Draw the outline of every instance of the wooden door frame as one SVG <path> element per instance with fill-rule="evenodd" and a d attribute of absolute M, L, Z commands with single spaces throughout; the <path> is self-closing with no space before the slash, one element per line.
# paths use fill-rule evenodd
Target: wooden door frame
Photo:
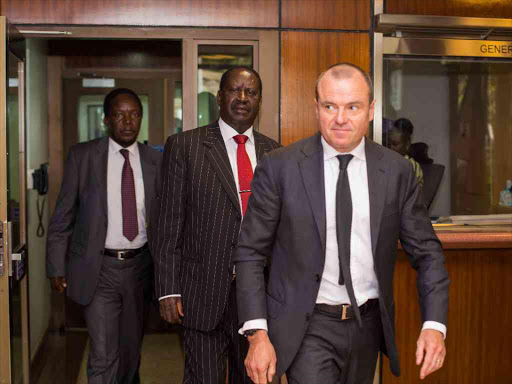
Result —
<path fill-rule="evenodd" d="M 195 40 L 241 40 L 258 41 L 259 73 L 264 84 L 262 105 L 259 120 L 259 131 L 279 141 L 279 30 L 244 29 L 228 28 L 224 29 L 206 28 L 134 27 L 70 26 L 59 26 L 17 25 L 20 32 L 29 38 L 55 38 L 55 33 L 65 32 L 69 34 L 58 34 L 58 38 L 73 39 L 103 39 L 120 40 L 127 39 L 182 40 L 182 84 L 196 84 L 195 70 L 192 66 L 197 52 L 193 50 Z M 64 171 L 63 112 L 63 79 L 65 72 L 63 56 L 49 56 L 48 61 L 48 81 L 49 141 L 49 187 L 48 198 L 49 214 L 53 213 L 60 188 Z M 65 323 L 64 300 L 61 295 L 52 293 L 52 311 L 51 328 L 60 329 Z M 191 86 L 183 87 L 183 118 L 193 115 L 192 98 L 197 101 L 197 96 L 190 91 Z M 162 116 L 167 123 L 166 137 L 174 123 L 168 123 L 174 116 Z M 168 84 L 167 95 L 171 92 L 177 79 L 175 75 Z M 25 29 L 38 32 L 28 34 Z M 187 128 L 184 121 L 184 129 Z"/>
<path fill-rule="evenodd" d="M 11 33 L 15 35 L 20 34 L 8 22 L 4 16 L 0 16 L 0 62 L 3 63 L 0 67 L 0 123 L 2 127 L 0 137 L 0 185 L 4 186 L 0 190 L 0 221 L 2 236 L 2 250 L 1 255 L 3 267 L 3 273 L 0 277 L 0 383 L 11 383 L 12 377 L 11 318 L 10 297 L 10 287 L 9 280 L 11 272 L 10 253 L 13 245 L 8 242 L 11 236 L 8 232 L 8 195 L 7 191 L 8 179 L 7 171 L 8 165 L 7 160 L 8 150 L 7 127 L 8 77 L 7 69 L 8 55 L 12 52 L 17 58 L 16 70 L 18 81 L 17 87 L 18 99 L 18 157 L 14 160 L 18 160 L 19 182 L 19 195 L 20 245 L 26 245 L 27 241 L 26 224 L 26 170 L 25 147 L 25 103 L 24 52 L 13 52 L 8 46 L 8 40 Z M 29 373 L 30 359 L 28 308 L 28 272 L 18 282 L 20 291 L 21 309 L 20 313 L 21 319 L 21 343 L 23 384 L 28 384 L 30 379 Z M 28 259 L 25 258 L 26 268 L 28 268 Z"/>
<path fill-rule="evenodd" d="M 108 27 L 96 26 L 92 27 L 76 26 L 31 26 L 18 25 L 20 32 L 31 38 L 55 38 L 55 33 L 68 33 L 57 36 L 68 39 L 130 39 L 134 40 L 141 39 L 169 40 L 173 39 L 182 41 L 182 62 L 183 84 L 193 84 L 197 81 L 194 77 L 194 72 L 192 66 L 194 58 L 193 44 L 194 40 L 251 40 L 259 42 L 259 72 L 264 84 L 263 91 L 262 112 L 259 117 L 259 131 L 277 140 L 279 139 L 279 34 L 278 30 L 241 29 L 229 28 L 223 29 L 205 28 Z M 63 129 L 62 92 L 63 60 L 59 57 L 49 57 L 49 85 L 48 89 L 49 121 L 50 164 L 49 173 L 51 180 L 48 196 L 50 214 L 53 213 L 62 178 L 64 160 L 62 136 Z M 183 116 L 192 116 L 193 112 L 189 97 L 197 97 L 189 92 L 189 96 L 185 96 L 186 90 L 183 86 Z M 33 31 L 38 33 L 27 33 L 25 29 Z"/>
<path fill-rule="evenodd" d="M 3 269 L 3 274 L 0 278 L 0 382 L 5 383 L 10 383 L 11 377 L 11 357 L 10 334 L 10 325 L 9 280 L 8 271 L 9 267 L 7 257 L 8 240 L 6 235 L 7 219 L 7 208 L 6 204 L 0 204 L 0 219 L 3 233 L 2 240 L 2 250 L 1 254 Z M 7 93 L 6 95 L 7 83 L 6 63 L 7 57 L 7 22 L 5 17 L 0 17 L 0 64 L 0 98 L 0 124 L 4 126 L 6 131 L 7 117 Z M 2 134 L 0 137 L 0 185 L 5 187 L 0 188 L 0 201 L 7 201 L 7 178 L 6 165 L 7 141 L 6 136 Z"/>

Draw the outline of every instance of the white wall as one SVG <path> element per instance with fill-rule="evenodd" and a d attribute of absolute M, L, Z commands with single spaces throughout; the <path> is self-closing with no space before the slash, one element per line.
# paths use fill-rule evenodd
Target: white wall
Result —
<path fill-rule="evenodd" d="M 27 39 L 26 79 L 27 129 L 27 169 L 36 169 L 43 163 L 48 162 L 49 157 L 48 138 L 47 56 L 47 44 L 45 40 Z M 45 255 L 46 241 L 46 234 L 49 218 L 48 211 L 48 202 L 46 201 L 43 216 L 43 223 L 45 234 L 41 239 L 36 234 L 39 221 L 36 204 L 37 192 L 30 189 L 27 194 L 28 229 L 29 289 L 30 339 L 31 359 L 35 356 L 49 325 L 51 307 L 50 302 L 51 293 L 49 281 L 46 277 Z M 47 196 L 43 196 L 44 200 L 47 200 Z"/>

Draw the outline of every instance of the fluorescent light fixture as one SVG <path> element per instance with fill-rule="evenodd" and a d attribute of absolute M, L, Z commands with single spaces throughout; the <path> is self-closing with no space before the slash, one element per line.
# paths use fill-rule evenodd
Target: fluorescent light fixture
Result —
<path fill-rule="evenodd" d="M 82 86 L 85 88 L 114 88 L 115 86 L 115 79 L 99 78 L 86 78 L 82 80 Z"/>

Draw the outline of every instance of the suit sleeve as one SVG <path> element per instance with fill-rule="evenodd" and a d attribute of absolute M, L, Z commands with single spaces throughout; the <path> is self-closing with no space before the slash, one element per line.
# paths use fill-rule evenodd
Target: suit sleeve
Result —
<path fill-rule="evenodd" d="M 401 244 L 410 259 L 411 265 L 417 272 L 417 285 L 423 322 L 428 321 L 434 321 L 447 325 L 447 320 L 449 285 L 449 279 L 445 264 L 445 257 L 443 253 L 441 244 L 433 229 L 425 206 L 422 202 L 421 190 L 411 167 L 409 168 L 405 198 L 401 213 L 401 227 L 400 238 Z"/>
<path fill-rule="evenodd" d="M 61 189 L 56 204 L 55 209 L 48 228 L 47 251 L 47 256 L 46 260 L 48 277 L 55 277 L 66 276 L 66 254 L 70 238 L 72 234 L 78 207 L 78 193 L 79 181 L 78 168 L 76 162 L 76 152 L 71 148 L 64 170 L 64 174 Z"/>
<path fill-rule="evenodd" d="M 275 181 L 270 157 L 266 153 L 257 166 L 251 186 L 252 192 L 242 224 L 241 231 L 234 259 L 237 276 L 237 293 L 239 324 L 250 320 L 267 318 L 266 297 L 266 290 L 263 270 L 267 259 L 270 258 L 275 235 L 278 228 L 281 211 L 281 198 Z"/>
<path fill-rule="evenodd" d="M 157 299 L 165 296 L 182 294 L 179 281 L 181 264 L 183 237 L 183 231 L 186 214 L 187 188 L 187 168 L 184 150 L 183 135 L 173 135 L 167 139 L 162 162 L 159 186 L 160 191 L 155 202 L 156 211 L 151 219 L 154 232 L 154 243 L 151 247 L 155 271 L 155 291 Z"/>

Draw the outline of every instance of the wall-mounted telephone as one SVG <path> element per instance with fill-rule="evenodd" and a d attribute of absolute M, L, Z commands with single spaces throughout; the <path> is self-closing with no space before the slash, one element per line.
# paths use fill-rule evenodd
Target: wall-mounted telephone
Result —
<path fill-rule="evenodd" d="M 44 163 L 42 164 L 41 164 L 40 168 L 33 171 L 32 175 L 33 179 L 33 189 L 37 190 L 40 196 L 41 195 L 45 195 L 48 191 L 48 163 Z"/>
<path fill-rule="evenodd" d="M 41 164 L 39 169 L 32 170 L 32 177 L 33 185 L 28 187 L 31 189 L 37 190 L 38 194 L 36 202 L 37 213 L 39 220 L 38 228 L 36 233 L 38 237 L 43 237 L 45 233 L 45 229 L 43 225 L 43 215 L 45 203 L 45 198 L 40 196 L 47 194 L 48 190 L 49 183 L 48 172 L 48 163 Z"/>

